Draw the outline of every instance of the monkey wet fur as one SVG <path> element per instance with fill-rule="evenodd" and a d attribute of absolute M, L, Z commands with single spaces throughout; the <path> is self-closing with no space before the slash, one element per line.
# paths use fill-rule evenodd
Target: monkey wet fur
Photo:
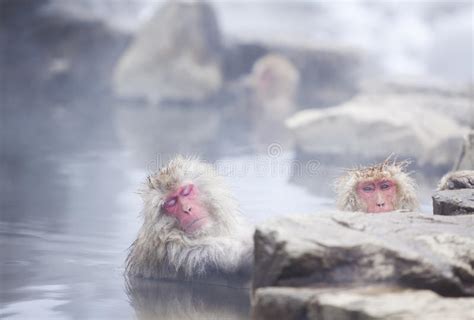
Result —
<path fill-rule="evenodd" d="M 157 172 L 149 176 L 141 193 L 144 202 L 143 217 L 144 221 L 135 240 L 131 246 L 126 263 L 127 274 L 151 278 L 192 279 L 204 278 L 215 275 L 223 275 L 243 273 L 249 273 L 252 263 L 252 229 L 243 222 L 236 202 L 224 181 L 211 166 L 196 159 L 178 156 Z"/>
<path fill-rule="evenodd" d="M 381 163 L 376 165 L 348 170 L 345 175 L 336 180 L 335 186 L 337 194 L 337 205 L 340 210 L 351 211 L 358 211 L 370 213 L 377 213 L 398 210 L 407 210 L 412 211 L 418 208 L 416 193 L 415 181 L 405 172 L 405 168 L 410 163 L 406 161 L 398 162 L 389 158 Z"/>

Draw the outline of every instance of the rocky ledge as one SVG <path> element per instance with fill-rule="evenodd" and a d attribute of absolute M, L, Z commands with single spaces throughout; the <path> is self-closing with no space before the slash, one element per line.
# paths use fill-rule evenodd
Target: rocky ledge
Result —
<path fill-rule="evenodd" d="M 421 85 L 425 80 L 420 79 L 418 84 L 405 79 L 391 84 L 377 83 L 364 85 L 360 93 L 349 100 L 330 108 L 301 110 L 286 120 L 286 125 L 294 136 L 298 158 L 304 160 L 308 158 L 323 159 L 334 159 L 338 165 L 344 166 L 351 165 L 346 159 L 357 162 L 377 162 L 394 152 L 401 157 L 415 159 L 416 164 L 422 172 L 450 170 L 455 164 L 455 158 L 464 147 L 465 153 L 469 155 L 469 145 L 462 147 L 469 130 L 472 109 L 470 88 L 451 89 L 448 84 Z M 468 168 L 468 162 L 466 158 L 462 168 Z"/>
<path fill-rule="evenodd" d="M 435 215 L 453 215 L 474 214 L 474 189 L 460 189 L 458 190 L 447 190 L 439 191 L 433 195 L 433 210 Z"/>
<path fill-rule="evenodd" d="M 456 318 L 463 318 L 471 312 L 474 300 L 474 216 L 443 217 L 410 212 L 396 212 L 381 214 L 367 214 L 334 211 L 308 215 L 294 216 L 271 221 L 258 227 L 255 236 L 255 269 L 253 283 L 253 318 L 258 319 L 271 319 L 276 312 L 280 319 L 354 319 L 391 319 L 396 314 L 404 315 L 401 319 L 416 318 L 427 319 L 450 315 Z"/>
<path fill-rule="evenodd" d="M 351 320 L 355 319 L 360 320 L 410 320 L 414 319 L 423 320 L 474 319 L 472 311 L 474 307 L 474 298 L 450 298 L 442 297 L 429 290 L 406 290 L 394 288 L 377 288 L 320 290 L 316 289 L 281 287 L 271 287 L 258 290 L 255 297 L 255 307 L 251 316 L 256 319 L 284 319 Z"/>
<path fill-rule="evenodd" d="M 474 214 L 474 170 L 462 170 L 460 171 L 456 171 L 450 172 L 443 177 L 438 187 L 438 191 L 432 196 L 433 204 L 433 213 L 436 215 L 453 215 Z"/>

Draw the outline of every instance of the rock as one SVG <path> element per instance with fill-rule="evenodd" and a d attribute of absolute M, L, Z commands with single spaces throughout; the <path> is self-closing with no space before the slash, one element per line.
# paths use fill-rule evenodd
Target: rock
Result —
<path fill-rule="evenodd" d="M 433 201 L 433 213 L 436 215 L 457 215 L 474 214 L 474 189 L 461 189 L 457 190 L 445 190 L 436 192 L 432 197 Z"/>
<path fill-rule="evenodd" d="M 472 311 L 474 307 L 474 298 L 444 298 L 430 291 L 424 290 L 408 290 L 406 291 L 369 294 L 365 293 L 340 292 L 333 294 L 323 294 L 317 297 L 317 300 L 312 302 L 308 311 L 308 319 L 328 319 L 349 320 L 353 318 L 371 320 L 379 319 L 390 320 L 406 320 L 417 319 L 422 320 L 469 319 L 474 319 Z"/>
<path fill-rule="evenodd" d="M 14 24 L 18 23 L 18 18 L 27 17 L 25 16 L 31 17 L 37 15 L 49 2 L 49 0 L 39 0 L 32 2 L 28 0 L 2 0 L 0 3 L 0 20 L 2 25 L 7 24 Z"/>
<path fill-rule="evenodd" d="M 474 131 L 471 127 L 471 129 L 465 140 L 458 160 L 455 166 L 454 167 L 455 170 L 470 170 L 474 169 Z M 474 119 L 473 122 L 474 124 Z"/>
<path fill-rule="evenodd" d="M 457 171 L 451 172 L 447 174 L 442 178 L 438 187 L 438 190 L 444 190 L 467 189 L 474 189 L 474 170 L 463 170 L 461 171 Z"/>
<path fill-rule="evenodd" d="M 113 68 L 118 58 L 129 40 L 129 36 L 123 32 L 113 29 L 96 20 L 82 20 L 63 16 L 48 7 L 49 1 L 8 0 L 1 2 L 0 33 L 1 46 L 8 44 L 8 50 L 2 50 L 2 75 L 9 80 L 2 83 L 7 100 L 21 99 L 26 104 L 23 100 L 31 99 L 33 103 L 46 100 L 48 105 L 55 103 L 66 104 L 73 98 L 93 95 L 102 96 L 108 93 Z M 23 87 L 28 82 L 28 90 L 18 93 L 19 88 Z M 21 95 L 26 95 L 26 97 L 16 98 Z M 30 106 L 20 106 L 26 108 Z"/>
<path fill-rule="evenodd" d="M 292 320 L 307 319 L 307 311 L 309 302 L 317 295 L 318 291 L 314 289 L 310 288 L 273 287 L 266 287 L 257 289 L 254 295 L 252 305 L 252 319 L 281 319 Z"/>
<path fill-rule="evenodd" d="M 0 136 L 5 137 L 0 144 L 2 153 L 15 158 L 19 153 L 26 159 L 35 159 L 38 153 L 47 152 L 68 154 L 73 150 L 88 149 L 102 143 L 101 147 L 113 145 L 116 141 L 115 132 L 108 118 L 112 111 L 113 99 L 110 84 L 115 64 L 129 41 L 129 35 L 111 28 L 99 21 L 91 19 L 82 20 L 62 15 L 48 6 L 51 1 L 4 0 L 0 2 L 0 64 L 2 81 L 0 87 L 2 123 L 0 127 Z M 89 134 L 83 134 L 86 127 Z"/>
<path fill-rule="evenodd" d="M 225 46 L 223 56 L 222 67 L 223 75 L 226 81 L 234 81 L 251 73 L 254 63 L 260 58 L 269 52 L 269 48 L 263 44 L 259 43 L 241 43 L 238 42 L 234 43 L 230 43 Z"/>
<path fill-rule="evenodd" d="M 327 290 L 310 288 L 270 287 L 258 289 L 255 294 L 252 313 L 253 319 L 283 319 L 345 320 L 355 319 L 362 320 L 373 320 L 377 319 L 396 320 L 424 319 L 429 320 L 437 319 L 441 320 L 448 319 L 474 319 L 472 312 L 474 305 L 474 298 L 445 298 L 427 290 L 401 290 L 396 288 L 384 287 L 360 288 L 342 288 Z"/>
<path fill-rule="evenodd" d="M 415 104 L 417 108 L 426 109 L 430 111 L 436 111 L 464 126 L 470 126 L 474 121 L 474 114 L 472 110 L 472 99 L 474 98 L 471 87 L 423 78 L 397 78 L 372 81 L 363 81 L 361 85 L 361 91 L 365 94 L 372 96 L 374 100 L 379 99 L 383 101 L 389 98 L 401 108 L 406 108 L 411 109 Z"/>
<path fill-rule="evenodd" d="M 300 73 L 300 88 L 298 96 L 298 104 L 302 106 L 319 107 L 324 107 L 339 104 L 352 98 L 359 91 L 359 82 L 361 74 L 361 68 L 363 53 L 350 47 L 338 46 L 317 46 L 305 44 L 291 44 L 270 46 L 270 50 L 286 57 L 296 66 Z"/>
<path fill-rule="evenodd" d="M 296 144 L 301 158 L 325 159 L 332 159 L 333 165 L 351 166 L 355 163 L 381 161 L 390 154 L 394 153 L 403 158 L 411 158 L 416 160 L 417 167 L 425 168 L 440 168 L 447 170 L 453 166 L 453 154 L 457 154 L 461 148 L 463 137 L 468 129 L 440 113 L 419 106 L 416 101 L 396 95 L 384 96 L 362 94 L 339 106 L 321 110 L 310 109 L 298 112 L 286 121 L 296 140 Z"/>
<path fill-rule="evenodd" d="M 295 216 L 274 220 L 258 227 L 254 237 L 255 245 L 255 264 L 253 289 L 272 286 L 314 286 L 328 288 L 336 286 L 364 286 L 372 284 L 388 284 L 406 288 L 429 289 L 445 296 L 474 296 L 474 235 L 472 231 L 474 227 L 474 216 L 462 216 L 454 218 L 429 216 L 417 213 L 395 212 L 380 214 L 369 214 L 334 211 L 302 216 Z"/>
<path fill-rule="evenodd" d="M 132 44 L 124 54 L 116 68 L 115 77 L 115 89 L 119 95 L 127 97 L 144 97 L 154 103 L 163 100 L 188 101 L 202 101 L 214 94 L 220 89 L 222 80 L 220 61 L 220 57 L 222 49 L 220 33 L 214 11 L 210 5 L 202 2 L 189 2 L 169 1 L 161 7 L 156 14 L 138 33 Z"/>
<path fill-rule="evenodd" d="M 318 295 L 310 304 L 308 308 L 308 319 L 319 319 L 323 320 L 328 319 L 349 320 L 353 318 L 371 320 L 379 319 L 390 320 L 401 320 L 422 319 L 431 320 L 436 319 L 440 320 L 449 319 L 474 319 L 472 311 L 474 306 L 474 298 L 445 298 L 427 290 L 414 290 L 379 292 L 366 292 L 359 290 L 362 292 L 343 291 Z"/>

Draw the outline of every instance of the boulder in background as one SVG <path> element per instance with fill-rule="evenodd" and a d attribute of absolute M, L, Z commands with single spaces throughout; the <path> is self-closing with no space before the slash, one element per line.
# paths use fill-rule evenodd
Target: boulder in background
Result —
<path fill-rule="evenodd" d="M 212 7 L 208 3 L 198 2 L 192 2 L 169 1 L 159 8 L 154 17 L 146 23 L 136 36 L 134 40 L 117 65 L 114 82 L 116 91 L 120 96 L 129 97 L 143 97 L 154 103 L 164 100 L 185 101 L 202 101 L 213 95 L 221 88 L 222 80 L 220 61 L 222 48 L 221 37 L 216 17 Z"/>

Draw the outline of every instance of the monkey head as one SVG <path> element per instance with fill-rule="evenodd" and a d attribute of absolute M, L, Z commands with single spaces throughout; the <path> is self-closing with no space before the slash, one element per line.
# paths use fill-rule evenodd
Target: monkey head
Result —
<path fill-rule="evenodd" d="M 219 176 L 212 166 L 196 159 L 178 156 L 162 168 L 148 177 L 141 191 L 144 202 L 143 216 L 144 220 L 136 239 L 132 244 L 126 262 L 127 275 L 138 275 L 147 278 L 191 279 L 223 274 L 229 275 L 241 272 L 248 274 L 251 269 L 253 248 L 251 238 L 252 229 L 244 222 L 237 205 L 223 178 Z"/>
<path fill-rule="evenodd" d="M 381 179 L 360 181 L 357 186 L 356 192 L 359 199 L 365 206 L 365 211 L 373 213 L 382 212 L 386 212 L 395 210 L 397 197 L 397 185 L 394 180 L 387 178 L 383 178 Z"/>
<path fill-rule="evenodd" d="M 349 211 L 360 211 L 370 213 L 377 213 L 398 210 L 415 210 L 418 206 L 416 197 L 415 184 L 413 180 L 405 171 L 406 166 L 410 163 L 406 161 L 400 162 L 392 161 L 390 158 L 381 163 L 371 166 L 348 170 L 345 175 L 336 180 L 337 203 L 338 209 Z"/>
<path fill-rule="evenodd" d="M 260 100 L 265 101 L 273 100 L 284 96 L 290 98 L 294 97 L 298 88 L 300 75 L 298 70 L 292 62 L 284 56 L 276 54 L 268 54 L 256 61 L 253 67 L 251 77 L 252 86 Z"/>
<path fill-rule="evenodd" d="M 236 203 L 223 179 L 217 173 L 212 166 L 195 159 L 178 156 L 157 172 L 149 176 L 142 194 L 145 204 L 145 219 L 147 223 L 168 232 L 180 232 L 187 237 L 191 237 L 203 234 L 219 234 L 224 230 L 230 230 L 234 221 L 238 217 L 234 214 L 238 211 Z"/>

